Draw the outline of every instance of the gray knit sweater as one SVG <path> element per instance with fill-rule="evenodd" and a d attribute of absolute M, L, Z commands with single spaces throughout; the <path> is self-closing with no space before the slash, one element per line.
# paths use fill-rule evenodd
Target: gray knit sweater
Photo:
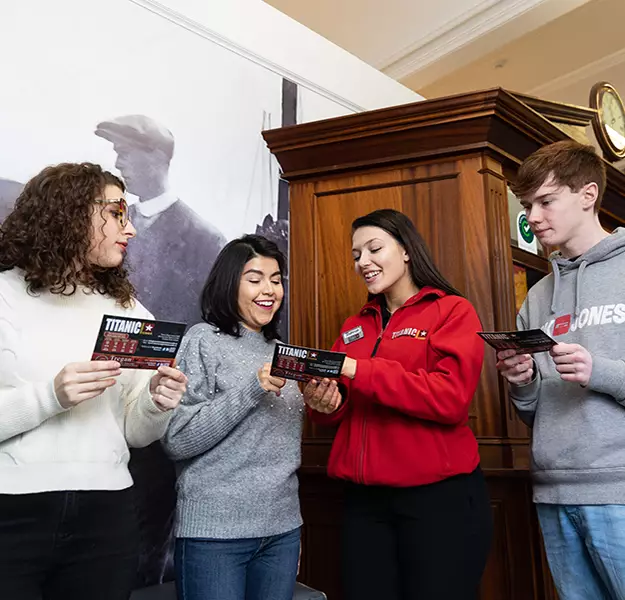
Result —
<path fill-rule="evenodd" d="M 163 444 L 168 455 L 176 461 L 178 501 L 176 515 L 175 536 L 183 538 L 235 539 L 275 535 L 287 532 L 301 526 L 296 469 L 300 466 L 303 401 L 296 384 L 289 381 L 279 397 L 262 389 L 257 378 L 257 370 L 272 359 L 275 342 L 267 342 L 262 335 L 241 327 L 241 338 L 221 333 L 207 323 L 193 326 L 184 338 L 178 357 L 178 364 L 189 380 L 186 393 L 171 419 Z"/>

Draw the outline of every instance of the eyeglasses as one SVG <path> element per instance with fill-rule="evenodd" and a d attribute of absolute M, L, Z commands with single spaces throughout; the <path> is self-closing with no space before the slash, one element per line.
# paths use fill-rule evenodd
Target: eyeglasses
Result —
<path fill-rule="evenodd" d="M 128 205 L 125 198 L 119 198 L 117 199 L 100 199 L 96 200 L 97 203 L 105 205 L 114 204 L 119 204 L 118 216 L 119 222 L 123 230 L 126 227 L 129 221 L 129 214 Z"/>

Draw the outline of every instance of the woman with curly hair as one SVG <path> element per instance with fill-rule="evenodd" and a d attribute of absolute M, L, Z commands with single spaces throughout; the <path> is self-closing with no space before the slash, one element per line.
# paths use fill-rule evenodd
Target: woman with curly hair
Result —
<path fill-rule="evenodd" d="M 125 249 L 136 233 L 128 218 L 123 182 L 93 163 L 62 164 L 46 168 L 26 184 L 13 209 L 0 227 L 0 595 L 4 600 L 84 600 L 124 600 L 129 597 L 136 571 L 138 538 L 128 466 L 129 447 L 144 447 L 164 435 L 172 411 L 179 403 L 186 386 L 186 377 L 177 369 L 162 366 L 157 373 L 122 369 L 116 361 L 89 361 L 103 314 L 150 319 L 152 315 L 133 298 L 133 289 L 123 265 Z"/>

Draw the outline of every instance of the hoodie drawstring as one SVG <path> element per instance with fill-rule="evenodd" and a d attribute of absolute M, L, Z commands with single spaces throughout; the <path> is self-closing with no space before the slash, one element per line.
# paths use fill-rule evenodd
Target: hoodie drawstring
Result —
<path fill-rule="evenodd" d="M 553 294 L 552 295 L 551 312 L 555 315 L 557 312 L 557 306 L 559 293 L 560 283 L 561 276 L 559 267 L 556 261 L 553 260 L 551 261 L 554 278 Z"/>
<path fill-rule="evenodd" d="M 576 284 L 575 309 L 574 315 L 577 317 L 579 316 L 580 308 L 580 300 L 582 284 L 583 274 L 588 264 L 585 260 L 581 262 L 578 270 Z"/>

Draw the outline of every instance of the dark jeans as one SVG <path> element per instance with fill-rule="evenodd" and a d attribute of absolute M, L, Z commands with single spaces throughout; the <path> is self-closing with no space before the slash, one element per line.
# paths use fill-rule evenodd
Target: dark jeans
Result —
<path fill-rule="evenodd" d="M 300 543 L 300 528 L 287 533 L 261 538 L 236 539 L 226 540 L 180 538 L 176 540 L 175 563 L 177 596 L 179 600 L 292 600 L 297 573 Z"/>
<path fill-rule="evenodd" d="M 482 472 L 478 469 L 469 475 L 460 475 L 429 485 L 407 488 L 381 487 L 347 484 L 343 530 L 343 557 L 342 564 L 345 600 L 473 600 L 477 598 L 479 582 L 488 557 L 492 533 L 492 518 L 488 495 Z"/>
<path fill-rule="evenodd" d="M 52 492 L 12 495 L 0 494 L 0 599 L 7 600 L 125 600 L 129 598 L 137 567 L 137 530 L 132 489 L 118 491 L 94 491 Z"/>

